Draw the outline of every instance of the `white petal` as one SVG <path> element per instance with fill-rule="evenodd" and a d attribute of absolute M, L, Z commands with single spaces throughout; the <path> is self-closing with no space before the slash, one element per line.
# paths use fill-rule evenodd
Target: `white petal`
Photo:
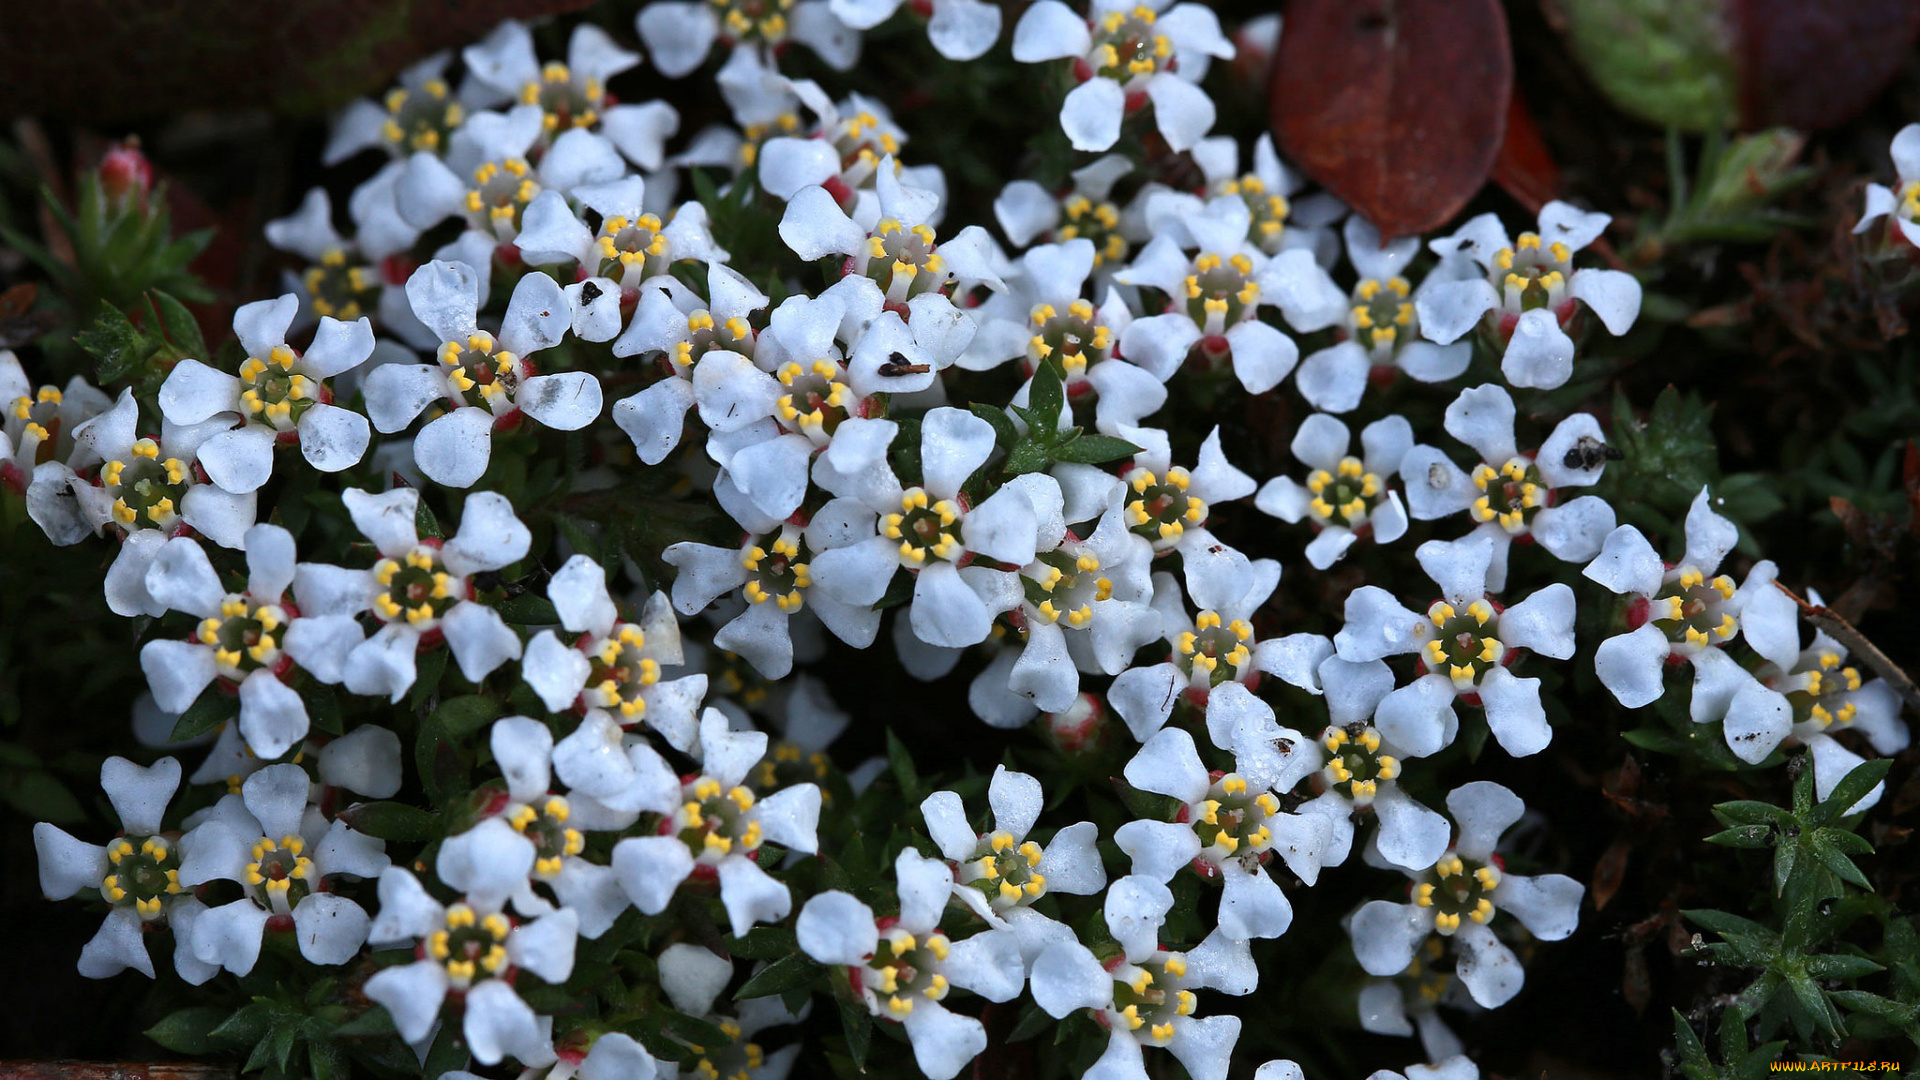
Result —
<path fill-rule="evenodd" d="M 691 381 L 672 377 L 656 383 L 639 393 L 623 399 L 615 404 L 612 411 L 614 421 L 631 439 L 642 462 L 648 465 L 657 465 L 677 446 L 685 424 L 685 412 L 694 404 L 695 396 Z"/>
<path fill-rule="evenodd" d="M 1443 816 L 1405 795 L 1398 784 L 1381 785 L 1372 805 L 1380 824 L 1375 844 L 1381 855 L 1393 864 L 1415 872 L 1427 870 L 1444 854 L 1451 836 L 1451 828 Z"/>
<path fill-rule="evenodd" d="M 1739 530 L 1731 521 L 1712 510 L 1714 500 L 1704 486 L 1691 503 L 1686 520 L 1686 550 L 1683 563 L 1693 565 L 1704 573 L 1711 574 L 1737 542 Z"/>
<path fill-rule="evenodd" d="M 526 969 L 547 982 L 557 984 L 564 983 L 570 975 L 574 964 L 576 943 L 578 938 L 578 919 L 570 909 L 563 908 L 553 913 L 517 927 L 508 935 L 507 946 L 509 959 L 515 967 Z"/>
<path fill-rule="evenodd" d="M 486 979 L 466 993 L 463 1031 L 475 1060 L 486 1065 L 496 1064 L 507 1056 L 528 1056 L 546 1048 L 548 1042 L 533 1012 L 508 984 L 498 979 Z"/>
<path fill-rule="evenodd" d="M 194 957 L 203 963 L 219 966 L 240 976 L 250 973 L 258 959 L 265 927 L 269 914 L 248 897 L 206 910 L 195 919 L 191 938 Z"/>
<path fill-rule="evenodd" d="M 516 404 L 531 417 L 548 427 L 563 431 L 571 431 L 583 428 L 599 416 L 602 405 L 602 392 L 599 382 L 590 372 L 569 371 L 531 377 L 522 383 L 514 398 Z"/>
<path fill-rule="evenodd" d="M 1552 731 L 1540 700 L 1540 680 L 1533 678 L 1516 678 L 1505 667 L 1497 667 L 1482 678 L 1479 688 L 1489 726 L 1502 748 L 1515 757 L 1523 757 L 1539 752 L 1551 741 Z"/>
<path fill-rule="evenodd" d="M 186 711 L 216 676 L 216 667 L 212 648 L 194 643 L 168 639 L 155 639 L 142 648 L 140 656 L 142 667 L 155 700 L 164 711 L 177 714 Z"/>
<path fill-rule="evenodd" d="M 1081 84 L 1068 93 L 1061 109 L 1061 124 L 1076 151 L 1104 151 L 1117 141 L 1124 112 L 1125 93 L 1118 83 L 1110 79 L 1095 77 Z"/>
<path fill-rule="evenodd" d="M 1539 545 L 1556 558 L 1570 562 L 1586 562 L 1601 554 L 1606 537 L 1615 529 L 1616 518 L 1612 507 L 1598 496 L 1586 496 L 1543 510 L 1536 518 L 1532 526 L 1532 534 Z"/>
<path fill-rule="evenodd" d="M 127 833 L 137 836 L 151 835 L 159 832 L 165 810 L 179 786 L 181 771 L 178 761 L 171 757 L 162 758 L 149 767 L 143 767 L 115 755 L 101 764 L 100 785 L 111 802 Z"/>
<path fill-rule="evenodd" d="M 1236 939 L 1269 938 L 1283 935 L 1292 922 L 1292 908 L 1281 889 L 1263 869 L 1249 871 L 1234 861 L 1222 865 L 1223 892 L 1218 917 L 1219 930 Z"/>
<path fill-rule="evenodd" d="M 1749 678 L 1736 690 L 1728 704 L 1724 720 L 1723 731 L 1727 744 L 1737 757 L 1749 764 L 1756 764 L 1767 757 L 1792 730 L 1793 710 L 1786 697 Z"/>
<path fill-rule="evenodd" d="M 685 843 L 676 836 L 644 836 L 621 840 L 613 851 L 613 867 L 628 895 L 643 913 L 653 915 L 663 911 L 680 885 L 693 870 L 693 858 Z"/>
<path fill-rule="evenodd" d="M 416 1044 L 426 1039 L 438 1015 L 447 990 L 448 981 L 444 968 L 433 960 L 422 960 L 414 963 L 382 969 L 367 981 L 363 990 L 369 999 L 387 1008 L 403 1040 Z"/>
<path fill-rule="evenodd" d="M 1474 329 L 1488 312 L 1499 306 L 1499 297 L 1491 285 L 1483 279 L 1475 278 L 1469 280 L 1440 283 L 1423 289 L 1416 299 L 1416 311 L 1422 335 L 1442 345 L 1450 344 Z"/>
<path fill-rule="evenodd" d="M 1295 377 L 1295 384 L 1307 401 L 1317 409 L 1327 413 L 1346 413 L 1357 407 L 1364 394 L 1371 365 L 1371 359 L 1358 344 L 1349 340 L 1315 352 L 1302 361 Z"/>
<path fill-rule="evenodd" d="M 159 390 L 158 404 L 168 420 L 177 424 L 197 424 L 224 412 L 238 412 L 240 405 L 241 381 L 234 376 L 217 370 L 194 359 L 181 359 L 169 373 Z"/>
<path fill-rule="evenodd" d="M 271 477 L 276 435 L 272 429 L 257 425 L 249 425 L 214 435 L 200 445 L 199 460 L 213 484 L 235 494 L 246 494 L 256 490 Z"/>
<path fill-rule="evenodd" d="M 469 488 L 483 476 L 490 459 L 493 415 L 485 409 L 462 406 L 433 420 L 424 427 L 414 441 L 414 459 L 422 472 L 439 484 L 454 488 Z"/>
<path fill-rule="evenodd" d="M 1375 715 L 1375 724 L 1383 736 L 1415 757 L 1430 756 L 1445 747 L 1454 693 L 1452 685 L 1445 675 L 1429 674 L 1387 695 L 1380 703 Z"/>
<path fill-rule="evenodd" d="M 1369 974 L 1382 977 L 1400 975 L 1412 961 L 1415 949 L 1430 933 L 1433 925 L 1431 913 L 1411 905 L 1375 900 L 1363 905 L 1352 919 L 1350 929 L 1355 956 Z"/>
<path fill-rule="evenodd" d="M 896 890 L 900 899 L 900 925 L 917 934 L 932 930 L 938 926 L 951 894 L 954 879 L 951 868 L 942 860 L 927 858 L 910 847 L 902 851 L 895 861 Z"/>
<path fill-rule="evenodd" d="M 1386 591 L 1374 586 L 1361 586 L 1348 596 L 1345 608 L 1345 624 L 1334 638 L 1335 648 L 1341 658 L 1350 662 L 1377 660 L 1392 655 L 1416 651 L 1428 622 L 1425 618 L 1403 607 Z"/>
<path fill-rule="evenodd" d="M 854 254 L 864 243 L 868 235 L 846 215 L 832 195 L 823 187 L 808 187 L 797 192 L 788 204 L 778 229 L 783 242 L 804 260 L 819 259 L 831 254 Z"/>
<path fill-rule="evenodd" d="M 1571 375 L 1575 350 L 1571 340 L 1560 327 L 1553 313 L 1546 309 L 1533 309 L 1520 316 L 1502 359 L 1501 371 L 1512 386 L 1541 389 L 1553 389 L 1565 384 Z"/>
<path fill-rule="evenodd" d="M 935 1001 L 921 1001 L 904 1019 L 903 1023 L 908 1033 L 917 1066 L 929 1080 L 951 1080 L 987 1046 L 988 1040 L 982 1023 L 975 1018 L 952 1013 Z"/>
<path fill-rule="evenodd" d="M 1135 877 L 1160 882 L 1169 880 L 1199 854 L 1200 844 L 1191 827 L 1182 823 L 1136 820 L 1125 824 L 1115 831 L 1113 840 L 1131 860 L 1131 872 Z"/>
<path fill-rule="evenodd" d="M 981 933 L 953 943 L 941 968 L 954 986 L 972 991 L 989 1001 L 1005 1002 L 1019 996 L 1025 981 L 1025 969 L 1015 936 L 1009 931 L 994 930 Z"/>
<path fill-rule="evenodd" d="M 1058 0 L 1039 0 L 1024 12 L 1015 29 L 1012 44 L 1014 59 L 1024 63 L 1036 63 L 1084 54 L 1090 46 L 1091 40 L 1086 19 Z"/>
<path fill-rule="evenodd" d="M 98 888 L 109 867 L 105 847 L 80 841 L 50 823 L 40 822 L 34 825 L 33 834 L 39 870 L 39 880 L 43 895 L 50 900 L 61 900 L 87 889 Z"/>
<path fill-rule="evenodd" d="M 1505 389 L 1495 384 L 1485 384 L 1462 391 L 1445 411 L 1445 429 L 1454 437 L 1474 448 L 1484 461 L 1497 468 L 1518 454 L 1514 436 L 1515 408 L 1511 397 Z"/>
<path fill-rule="evenodd" d="M 1557 874 L 1536 876 L 1508 875 L 1502 878 L 1496 892 L 1498 907 L 1516 916 L 1536 938 L 1549 941 L 1564 940 L 1576 929 L 1584 887 L 1572 878 Z"/>
<path fill-rule="evenodd" d="M 1209 781 L 1207 769 L 1200 759 L 1192 736 L 1181 728 L 1164 728 L 1151 736 L 1125 767 L 1124 774 L 1128 782 L 1139 789 L 1169 796 L 1186 803 L 1193 803 L 1204 797 Z"/>
<path fill-rule="evenodd" d="M 249 674 L 241 683 L 239 724 L 241 732 L 250 750 L 264 761 L 278 759 L 306 737 L 310 725 L 304 703 L 299 694 L 267 670 L 261 669 Z"/>
<path fill-rule="evenodd" d="M 1459 956 L 1457 973 L 1476 1003 L 1486 1008 L 1498 1008 L 1518 993 L 1524 981 L 1524 969 L 1511 950 L 1494 935 L 1490 929 L 1480 924 L 1468 923 L 1455 936 L 1455 946 Z"/>
<path fill-rule="evenodd" d="M 366 911 L 352 901 L 333 893 L 312 893 L 300 901 L 293 912 L 295 939 L 303 957 L 314 964 L 333 965 L 343 964 L 357 955 L 366 938 L 371 921 Z"/>
<path fill-rule="evenodd" d="M 950 563 L 936 563 L 922 569 L 916 576 L 913 601 L 909 614 L 915 636 L 927 644 L 950 648 L 961 648 L 984 641 L 991 629 L 993 614 Z"/>
<path fill-rule="evenodd" d="M 1459 829 L 1455 850 L 1466 858 L 1482 861 L 1490 859 L 1501 835 L 1525 814 L 1525 804 L 1511 790 L 1491 781 L 1475 781 L 1463 785 L 1448 794 L 1446 804 Z"/>
<path fill-rule="evenodd" d="M 469 894 L 476 904 L 484 908 L 496 908 L 524 886 L 533 866 L 536 854 L 533 842 L 514 830 L 502 817 L 485 820 L 467 831 L 448 838 L 441 845 L 435 866 L 436 874 L 451 887 Z"/>
<path fill-rule="evenodd" d="M 1293 340 L 1269 324 L 1255 320 L 1238 323 L 1226 335 L 1232 350 L 1232 363 L 1236 376 L 1249 394 L 1263 393 L 1277 385 L 1293 368 L 1298 358 L 1298 346 Z"/>
<path fill-rule="evenodd" d="M 1632 594 L 1649 597 L 1659 591 L 1665 571 L 1665 565 L 1658 553 L 1638 530 L 1630 526 L 1620 526 L 1612 531 L 1603 542 L 1601 552 L 1582 572 L 1584 576 L 1601 584 L 1617 594 Z"/>
<path fill-rule="evenodd" d="M 1630 329 L 1639 312 L 1642 298 L 1642 287 L 1636 278 L 1622 271 L 1593 268 L 1585 268 L 1574 273 L 1568 283 L 1568 294 L 1582 302 L 1598 316 L 1609 332 L 1617 336 L 1624 334 Z"/>
<path fill-rule="evenodd" d="M 873 954 L 879 940 L 872 910 L 847 893 L 834 890 L 818 894 L 806 902 L 795 925 L 795 931 L 801 951 L 816 961 L 827 964 L 856 964 Z"/>
<path fill-rule="evenodd" d="M 1156 125 L 1170 148 L 1177 152 L 1188 150 L 1210 131 L 1216 119 L 1216 110 L 1210 97 L 1198 87 L 1178 76 L 1163 72 L 1154 76 L 1147 83 L 1146 92 L 1154 107 Z M 1102 149 L 1113 144 L 1109 142 L 1099 147 L 1075 147 L 1081 149 Z"/>
<path fill-rule="evenodd" d="M 368 415 L 374 427 L 383 433 L 393 433 L 406 429 L 427 405 L 442 399 L 446 393 L 445 379 L 436 368 L 424 364 L 391 363 L 378 365 L 366 374 L 364 397 Z"/>
<path fill-rule="evenodd" d="M 478 683 L 503 663 L 520 658 L 522 650 L 521 641 L 492 608 L 468 600 L 454 605 L 442 619 L 440 625 L 463 675 L 470 681 Z"/>
<path fill-rule="evenodd" d="M 1101 1008 L 1112 1002 L 1113 978 L 1087 948 L 1075 940 L 1048 946 L 1035 961 L 1030 979 L 1034 999 L 1049 1015 L 1062 1019 L 1081 1008 Z"/>

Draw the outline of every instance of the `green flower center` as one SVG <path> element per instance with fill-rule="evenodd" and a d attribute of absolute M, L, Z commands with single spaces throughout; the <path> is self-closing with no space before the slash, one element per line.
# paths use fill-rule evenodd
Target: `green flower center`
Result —
<path fill-rule="evenodd" d="M 143 922 L 160 918 L 169 899 L 183 893 L 178 878 L 180 859 L 177 848 L 160 836 L 137 837 L 124 835 L 108 845 L 107 852 L 110 868 L 100 885 L 101 896 L 116 907 L 132 907 Z"/>
<path fill-rule="evenodd" d="M 1463 918 L 1482 924 L 1489 922 L 1497 909 L 1491 897 L 1501 881 L 1500 872 L 1494 866 L 1464 859 L 1455 853 L 1441 859 L 1414 888 L 1413 901 L 1416 906 L 1433 909 L 1436 930 L 1449 937 L 1460 928 Z"/>

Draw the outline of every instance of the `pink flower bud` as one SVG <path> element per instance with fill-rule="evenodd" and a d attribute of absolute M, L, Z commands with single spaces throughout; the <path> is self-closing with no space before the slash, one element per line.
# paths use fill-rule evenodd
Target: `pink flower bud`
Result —
<path fill-rule="evenodd" d="M 98 169 L 101 186 L 111 206 L 117 210 L 124 210 L 132 206 L 143 205 L 152 188 L 153 170 L 151 163 L 140 150 L 137 138 L 129 138 L 122 144 L 108 151 L 103 157 Z"/>

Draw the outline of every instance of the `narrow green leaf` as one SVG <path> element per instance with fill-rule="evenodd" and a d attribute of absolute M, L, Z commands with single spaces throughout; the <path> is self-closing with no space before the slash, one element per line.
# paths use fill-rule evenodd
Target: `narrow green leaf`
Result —
<path fill-rule="evenodd" d="M 1814 825 L 1823 825 L 1845 814 L 1876 785 L 1882 782 L 1893 762 L 1891 758 L 1879 758 L 1854 767 L 1834 788 L 1827 798 L 1810 811 L 1798 811 L 1803 819 Z M 1803 778 L 1811 773 L 1812 769 L 1803 770 Z M 1796 805 L 1798 802 L 1798 785 L 1796 785 Z"/>
<path fill-rule="evenodd" d="M 974 403 L 969 406 L 969 410 L 976 416 L 986 421 L 994 428 L 996 444 L 1003 449 L 1010 448 L 1018 439 L 1018 432 L 1012 421 L 1003 409 L 980 403 Z"/>
<path fill-rule="evenodd" d="M 188 1055 L 205 1055 L 219 1048 L 221 1043 L 212 1036 L 213 1031 L 229 1018 L 230 1010 L 220 1006 L 196 1006 L 175 1011 L 144 1032 L 148 1038 L 169 1050 Z"/>
<path fill-rule="evenodd" d="M 239 705 L 237 696 L 224 692 L 219 686 L 209 686 L 177 720 L 170 737 L 175 742 L 187 741 L 217 729 L 238 715 Z"/>
<path fill-rule="evenodd" d="M 1051 441 L 1053 432 L 1057 429 L 1065 402 L 1064 387 L 1059 376 L 1049 364 L 1042 363 L 1036 371 L 1029 387 L 1029 406 L 1033 433 L 1046 440 Z"/>
<path fill-rule="evenodd" d="M 803 954 L 797 953 L 773 962 L 750 978 L 734 995 L 735 1001 L 774 995 L 809 986 L 825 971 L 823 967 Z"/>
<path fill-rule="evenodd" d="M 793 954 L 798 951 L 797 939 L 792 929 L 776 926 L 757 926 L 743 936 L 729 939 L 729 950 L 734 956 L 760 960 L 772 960 Z"/>
<path fill-rule="evenodd" d="M 502 705 L 493 696 L 476 694 L 446 699 L 433 712 L 432 719 L 444 726 L 448 733 L 459 740 L 477 732 L 502 714 Z"/>
<path fill-rule="evenodd" d="M 147 297 L 158 315 L 167 342 L 179 356 L 205 360 L 207 356 L 207 347 L 196 320 L 180 301 L 165 291 L 155 289 L 148 292 Z"/>
<path fill-rule="evenodd" d="M 1704 1046 L 1688 1021 L 1678 1010 L 1674 1009 L 1672 1013 L 1675 1044 L 1679 1054 L 1681 1067 L 1690 1080 L 1718 1080 Z"/>
<path fill-rule="evenodd" d="M 1052 455 L 1055 461 L 1085 464 L 1099 464 L 1129 458 L 1141 452 L 1140 448 L 1124 439 L 1098 434 L 1082 434 L 1055 447 Z"/>
<path fill-rule="evenodd" d="M 889 729 L 887 733 L 887 752 L 890 768 L 907 802 L 917 804 L 921 799 L 921 781 L 911 756 L 903 742 Z"/>
<path fill-rule="evenodd" d="M 854 1064 L 856 1071 L 865 1073 L 865 1064 L 871 1045 L 873 1022 L 871 1012 L 861 1003 L 850 1001 L 843 998 L 837 998 L 850 1057 Z"/>
<path fill-rule="evenodd" d="M 1716 804 L 1712 809 L 1714 816 L 1723 824 L 1729 826 L 1770 824 L 1785 816 L 1785 811 L 1770 803 L 1754 800 L 1739 800 Z"/>
<path fill-rule="evenodd" d="M 1754 849 L 1769 846 L 1773 832 L 1770 825 L 1743 825 L 1721 831 L 1705 838 L 1706 842 L 1729 847 Z"/>
<path fill-rule="evenodd" d="M 1050 463 L 1049 448 L 1037 442 L 1027 441 L 1014 446 L 1004 464 L 1004 472 L 1008 477 L 1041 471 Z"/>
<path fill-rule="evenodd" d="M 406 804 L 384 801 L 357 804 L 339 812 L 338 818 L 357 831 L 382 840 L 401 842 L 424 842 L 439 838 L 442 827 L 438 815 Z"/>
<path fill-rule="evenodd" d="M 1807 957 L 1807 972 L 1814 979 L 1854 979 L 1883 970 L 1881 965 L 1866 957 L 1841 954 L 1824 954 Z"/>
<path fill-rule="evenodd" d="M 1806 847 L 1825 867 L 1844 880 L 1860 888 L 1873 892 L 1873 887 L 1849 856 L 1824 835 L 1836 830 L 1820 830 L 1806 836 Z"/>

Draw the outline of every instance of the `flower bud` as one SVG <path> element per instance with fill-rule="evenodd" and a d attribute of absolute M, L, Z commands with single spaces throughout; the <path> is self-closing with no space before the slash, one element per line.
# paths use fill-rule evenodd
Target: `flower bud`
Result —
<path fill-rule="evenodd" d="M 1062 753 L 1073 755 L 1097 752 L 1111 742 L 1113 726 L 1101 697 L 1092 693 L 1082 693 L 1068 709 L 1061 712 L 1044 714 L 1041 720 L 1047 740 Z"/>
<path fill-rule="evenodd" d="M 110 150 L 104 155 L 98 168 L 99 181 L 110 208 L 117 214 L 144 206 L 153 184 L 153 169 L 151 163 L 140 150 L 138 138 L 129 137 L 126 141 Z"/>

